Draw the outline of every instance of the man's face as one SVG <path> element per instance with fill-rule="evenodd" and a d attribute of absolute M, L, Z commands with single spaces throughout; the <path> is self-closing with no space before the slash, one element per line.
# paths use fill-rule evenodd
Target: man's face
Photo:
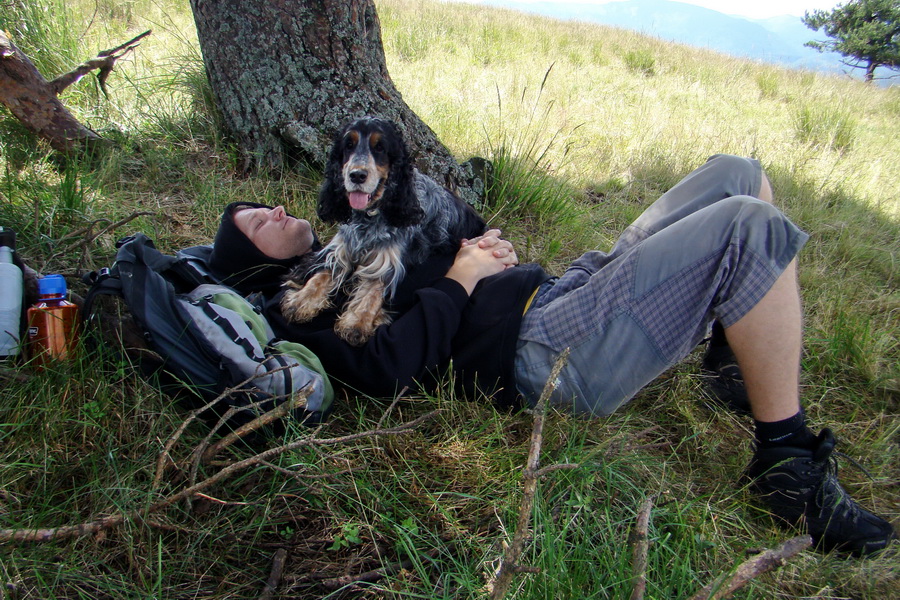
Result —
<path fill-rule="evenodd" d="M 283 260 L 303 255 L 309 251 L 313 243 L 313 235 L 309 221 L 287 215 L 283 207 L 277 206 L 273 208 L 239 208 L 233 215 L 234 221 L 239 230 L 264 254 L 274 259 Z"/>

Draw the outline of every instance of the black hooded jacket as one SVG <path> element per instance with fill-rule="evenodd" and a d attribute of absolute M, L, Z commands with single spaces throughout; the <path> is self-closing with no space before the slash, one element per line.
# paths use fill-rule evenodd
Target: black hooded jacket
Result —
<path fill-rule="evenodd" d="M 425 263 L 410 268 L 387 307 L 394 321 L 378 328 L 372 338 L 360 347 L 351 346 L 336 335 L 333 328 L 346 297 L 335 298 L 335 308 L 325 311 L 308 323 L 288 323 L 279 310 L 282 292 L 278 290 L 284 277 L 299 260 L 275 261 L 261 254 L 234 225 L 231 216 L 236 205 L 263 206 L 237 202 L 226 209 L 210 260 L 210 268 L 214 275 L 243 293 L 262 292 L 268 299 L 263 310 L 278 337 L 303 344 L 318 356 L 333 382 L 371 396 L 391 397 L 405 387 L 415 388 L 418 384 L 429 389 L 452 368 L 457 386 L 471 398 L 476 391 L 492 395 L 497 405 L 512 406 L 519 404 L 514 379 L 514 360 L 519 329 L 525 305 L 532 294 L 549 277 L 540 266 L 533 264 L 516 266 L 480 281 L 470 297 L 459 283 L 445 277 L 456 256 L 454 251 L 431 257 Z"/>
<path fill-rule="evenodd" d="M 407 386 L 413 388 L 419 383 L 429 390 L 452 367 L 456 383 L 467 396 L 474 397 L 475 390 L 492 395 L 497 405 L 516 406 L 519 400 L 514 378 L 514 361 L 519 329 L 525 305 L 533 292 L 548 277 L 540 266 L 533 264 L 514 267 L 480 281 L 470 297 L 458 282 L 445 277 L 455 255 L 433 258 L 408 274 L 389 309 L 394 315 L 393 322 L 378 328 L 372 338 L 360 347 L 351 346 L 339 338 L 332 330 L 340 309 L 331 309 L 322 313 L 309 323 L 294 324 L 286 322 L 280 311 L 281 293 L 267 304 L 265 314 L 278 336 L 301 343 L 317 354 L 332 380 L 369 395 L 391 397 Z"/>

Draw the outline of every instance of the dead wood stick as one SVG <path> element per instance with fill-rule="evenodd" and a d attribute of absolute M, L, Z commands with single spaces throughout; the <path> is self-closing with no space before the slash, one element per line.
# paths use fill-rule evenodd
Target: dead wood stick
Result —
<path fill-rule="evenodd" d="M 408 386 L 404 386 L 400 391 L 395 397 L 391 404 L 381 417 L 377 423 L 376 427 L 381 427 L 384 421 L 389 415 L 393 410 L 408 390 Z"/>
<path fill-rule="evenodd" d="M 533 427 L 528 458 L 523 474 L 523 495 L 513 540 L 502 557 L 496 573 L 486 585 L 491 600 L 495 600 L 505 597 L 515 574 L 525 570 L 518 564 L 523 551 L 530 524 L 532 510 L 539 477 L 540 456 L 546 405 L 557 384 L 558 377 L 569 356 L 569 350 L 567 347 L 558 357 L 551 371 L 534 411 Z"/>
<path fill-rule="evenodd" d="M 189 474 L 188 482 L 190 486 L 195 483 L 201 464 L 211 462 L 217 453 L 263 426 L 283 417 L 287 412 L 305 401 L 312 389 L 308 387 L 294 398 L 276 405 L 273 409 L 259 416 L 252 421 L 227 434 L 216 443 L 210 446 L 210 440 L 227 422 L 233 415 L 246 410 L 253 410 L 265 403 L 271 401 L 276 402 L 285 396 L 278 396 L 257 401 L 245 406 L 232 406 L 223 414 L 217 423 L 192 453 L 193 458 Z M 192 504 L 189 496 L 186 501 L 188 507 Z"/>
<path fill-rule="evenodd" d="M 133 511 L 118 513 L 93 521 L 76 525 L 42 529 L 25 528 L 0 530 L 0 543 L 13 542 L 39 542 L 83 536 L 121 524 L 126 520 L 139 518 L 166 508 L 214 485 L 236 473 L 249 467 L 261 464 L 283 453 L 303 447 L 312 447 L 336 445 L 368 438 L 389 435 L 400 435 L 410 431 L 439 414 L 441 410 L 434 410 L 399 426 L 362 432 L 334 438 L 304 438 L 278 447 L 272 448 L 226 467 L 210 477 L 169 496 L 145 508 Z"/>
<path fill-rule="evenodd" d="M 220 452 L 245 436 L 286 416 L 294 410 L 305 406 L 307 399 L 313 390 L 313 386 L 309 385 L 295 393 L 286 401 L 279 403 L 272 409 L 224 436 L 217 442 L 209 447 L 202 453 L 201 462 L 208 462 Z"/>
<path fill-rule="evenodd" d="M 801 535 L 786 541 L 775 550 L 766 550 L 752 557 L 737 567 L 730 576 L 718 578 L 698 592 L 691 600 L 719 600 L 730 597 L 733 593 L 761 574 L 778 567 L 782 566 L 791 558 L 812 545 L 812 538 L 808 535 Z"/>
<path fill-rule="evenodd" d="M 259 600 L 272 600 L 281 580 L 287 558 L 287 552 L 283 547 L 277 551 L 273 557 L 273 562 L 269 577 L 265 585 Z"/>
<path fill-rule="evenodd" d="M 643 600 L 646 589 L 646 573 L 648 557 L 649 541 L 648 531 L 651 511 L 653 506 L 653 497 L 651 496 L 644 501 L 638 514 L 632 538 L 634 542 L 632 568 L 633 588 L 630 600 Z"/>
<path fill-rule="evenodd" d="M 157 489 L 161 481 L 166 465 L 175 463 L 170 454 L 172 449 L 189 425 L 202 414 L 212 408 L 224 399 L 236 394 L 247 392 L 253 390 L 248 385 L 257 378 L 267 375 L 266 373 L 252 375 L 235 386 L 227 389 L 205 405 L 190 412 L 186 419 L 170 437 L 157 460 L 156 472 L 151 489 Z M 225 421 L 238 411 L 254 409 L 269 398 L 243 407 L 229 409 L 212 429 L 204 440 L 194 451 L 195 457 L 202 453 L 201 449 L 205 449 L 214 433 L 224 425 Z M 283 366 L 268 372 L 273 373 L 289 368 L 289 366 Z M 191 483 L 195 482 L 192 475 Z"/>
<path fill-rule="evenodd" d="M 74 238 L 81 238 L 75 246 L 86 246 L 102 235 L 108 232 L 118 228 L 141 216 L 154 216 L 155 213 L 148 211 L 137 211 L 111 224 L 108 219 L 99 219 L 92 222 L 87 226 L 63 236 L 57 240 L 57 244 L 67 241 Z M 95 234 L 93 231 L 94 227 L 102 223 L 107 224 Z M 59 256 L 61 252 L 56 252 L 51 258 Z M 71 250 L 67 247 L 66 251 Z"/>
<path fill-rule="evenodd" d="M 339 577 L 322 580 L 321 585 L 328 590 L 338 590 L 344 587 L 360 583 L 373 583 L 393 574 L 397 573 L 403 570 L 412 568 L 415 564 L 413 560 L 409 559 L 400 562 L 391 564 L 386 566 L 356 575 L 346 575 Z M 440 549 L 432 549 L 423 554 L 433 559 L 440 553 Z"/>
<path fill-rule="evenodd" d="M 230 406 L 219 418 L 215 425 L 211 427 L 204 438 L 194 449 L 191 454 L 192 458 L 189 480 L 190 485 L 196 482 L 196 476 L 199 471 L 202 456 L 208 448 L 213 438 L 225 425 L 228 420 L 236 414 L 245 410 L 254 410 L 269 399 L 264 399 L 249 404 L 245 406 Z M 240 387 L 232 391 L 237 394 L 251 391 L 253 389 Z M 282 397 L 278 397 L 273 400 L 278 400 Z"/>
<path fill-rule="evenodd" d="M 147 30 L 134 38 L 114 48 L 100 52 L 96 57 L 83 63 L 68 73 L 59 76 L 49 82 L 50 87 L 56 95 L 60 94 L 64 89 L 80 80 L 84 75 L 99 68 L 98 78 L 102 92 L 106 95 L 106 80 L 113 69 L 115 62 L 137 47 L 139 41 L 150 34 L 153 30 Z"/>
<path fill-rule="evenodd" d="M 9 379 L 15 381 L 19 383 L 26 383 L 31 380 L 31 376 L 26 374 L 21 373 L 13 369 L 4 368 L 0 368 L 0 378 Z"/>
<path fill-rule="evenodd" d="M 0 31 L 0 102 L 29 130 L 48 141 L 55 150 L 65 153 L 105 142 L 100 135 L 84 125 L 63 105 L 58 96 L 60 92 L 92 70 L 100 69 L 99 78 L 102 91 L 106 94 L 105 82 L 116 61 L 136 47 L 137 41 L 151 33 L 146 32 L 118 47 L 100 53 L 97 58 L 85 63 L 71 72 L 60 76 L 48 82 L 34 64 L 13 42 L 5 31 Z"/>
<path fill-rule="evenodd" d="M 329 480 L 334 480 L 343 475 L 351 474 L 363 470 L 363 467 L 358 467 L 347 469 L 334 473 L 326 473 L 314 475 L 306 474 L 287 468 L 279 466 L 269 462 L 261 462 L 262 465 L 267 467 L 280 473 L 298 480 L 298 481 Z"/>
<path fill-rule="evenodd" d="M 175 464 L 170 454 L 172 449 L 189 425 L 198 418 L 202 414 L 213 407 L 224 399 L 235 393 L 242 391 L 246 385 L 250 383 L 256 376 L 247 379 L 240 383 L 236 386 L 225 390 L 210 402 L 203 406 L 191 411 L 188 416 L 169 438 L 164 447 L 157 461 L 157 467 L 151 489 L 157 489 L 161 481 L 166 465 L 170 463 Z"/>
<path fill-rule="evenodd" d="M 581 465 L 573 463 L 564 463 L 562 464 L 558 464 L 550 465 L 541 468 L 534 474 L 536 479 L 540 479 L 546 475 L 552 472 L 560 470 L 569 470 L 577 468 Z"/>

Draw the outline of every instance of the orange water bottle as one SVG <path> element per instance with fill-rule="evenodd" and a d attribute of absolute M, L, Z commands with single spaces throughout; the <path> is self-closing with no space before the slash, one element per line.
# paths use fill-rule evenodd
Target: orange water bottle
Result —
<path fill-rule="evenodd" d="M 79 310 L 77 306 L 65 299 L 67 290 L 65 279 L 60 275 L 49 275 L 38 279 L 39 301 L 28 310 L 28 341 L 30 355 L 38 366 L 45 364 L 51 359 L 66 359 L 72 356 L 78 342 L 79 328 Z"/>

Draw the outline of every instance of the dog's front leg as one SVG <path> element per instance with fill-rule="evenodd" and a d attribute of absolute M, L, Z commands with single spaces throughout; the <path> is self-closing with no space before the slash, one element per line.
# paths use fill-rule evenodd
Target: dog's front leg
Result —
<path fill-rule="evenodd" d="M 329 297 L 334 287 L 333 279 L 330 271 L 320 271 L 314 275 L 303 285 L 289 279 L 284 285 L 289 288 L 284 294 L 281 301 L 281 309 L 284 316 L 289 322 L 298 323 L 310 321 L 322 311 L 332 305 Z"/>
<path fill-rule="evenodd" d="M 356 346 L 361 346 L 373 335 L 378 326 L 389 323 L 391 319 L 383 308 L 384 296 L 384 283 L 379 280 L 364 280 L 355 289 L 351 298 L 335 325 L 335 331 L 339 336 L 350 344 Z"/>

